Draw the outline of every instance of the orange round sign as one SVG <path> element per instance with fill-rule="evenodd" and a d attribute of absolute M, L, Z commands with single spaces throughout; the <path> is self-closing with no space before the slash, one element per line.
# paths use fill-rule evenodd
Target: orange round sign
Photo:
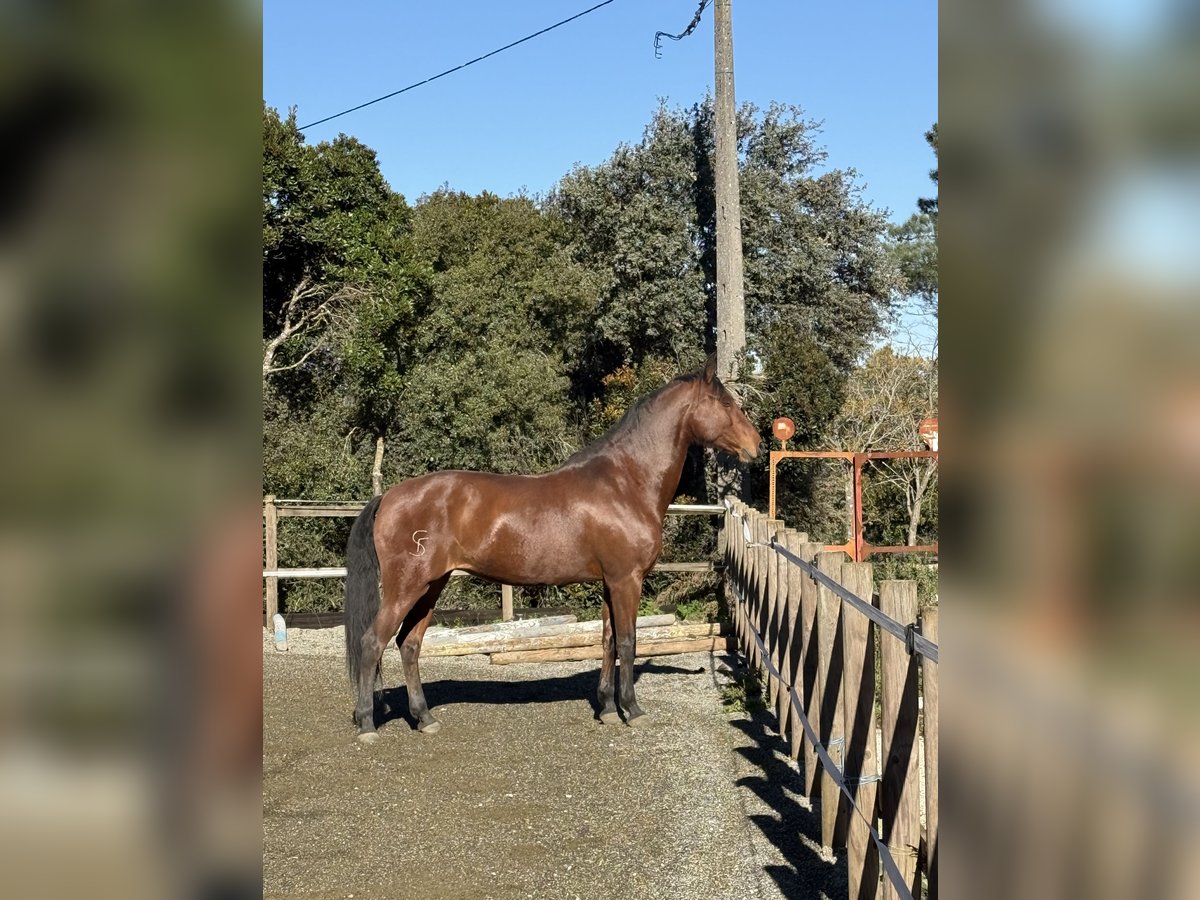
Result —
<path fill-rule="evenodd" d="M 772 424 L 772 431 L 774 436 L 782 443 L 791 439 L 794 435 L 796 430 L 794 422 L 789 417 L 779 417 L 774 420 Z"/>

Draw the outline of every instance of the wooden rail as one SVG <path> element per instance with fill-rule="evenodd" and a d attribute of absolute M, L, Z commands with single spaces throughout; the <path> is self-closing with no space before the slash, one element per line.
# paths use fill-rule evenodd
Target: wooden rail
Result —
<path fill-rule="evenodd" d="M 271 495 L 266 495 L 263 502 L 264 544 L 264 605 L 266 626 L 271 627 L 273 617 L 278 611 L 278 581 L 282 578 L 316 579 L 346 577 L 346 567 L 312 567 L 278 568 L 278 519 L 289 517 L 301 518 L 326 517 L 356 517 L 368 501 L 313 501 L 298 499 L 278 499 Z M 672 573 L 718 571 L 722 566 L 707 561 L 679 562 L 657 562 L 653 571 Z M 726 511 L 725 506 L 716 504 L 670 504 L 667 515 L 723 515 Z M 513 617 L 513 586 L 501 584 L 501 617 L 503 621 L 511 621 Z M 454 570 L 452 577 L 469 576 L 469 572 Z"/>
<path fill-rule="evenodd" d="M 915 582 L 884 580 L 874 592 L 871 563 L 853 562 L 737 501 L 730 501 L 726 515 L 726 582 L 736 642 L 750 665 L 762 672 L 778 731 L 801 768 L 804 793 L 820 808 L 823 846 L 845 851 L 851 899 L 921 897 L 922 878 L 932 900 L 938 895 L 937 864 L 937 609 L 930 609 L 918 624 Z M 921 715 L 924 719 L 924 835 L 921 826 Z M 918 669 L 923 681 L 924 711 L 918 695 Z"/>

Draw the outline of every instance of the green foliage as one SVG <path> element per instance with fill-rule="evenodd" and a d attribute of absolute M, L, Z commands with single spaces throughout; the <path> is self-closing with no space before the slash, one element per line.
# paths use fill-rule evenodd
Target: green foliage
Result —
<path fill-rule="evenodd" d="M 660 105 L 638 145 L 622 145 L 609 160 L 593 168 L 579 167 L 559 183 L 549 202 L 570 228 L 572 257 L 599 273 L 599 299 L 581 359 L 597 371 L 590 386 L 621 365 L 636 365 L 649 356 L 677 362 L 705 347 L 715 314 L 715 208 L 712 160 L 715 152 L 711 99 L 685 110 Z M 838 368 L 846 372 L 877 331 L 900 279 L 882 241 L 887 219 L 860 201 L 853 170 L 815 170 L 826 162 L 815 141 L 816 126 L 793 107 L 773 105 L 764 112 L 747 103 L 738 113 L 741 192 L 748 335 L 760 342 L 780 321 L 811 335 Z"/>
<path fill-rule="evenodd" d="M 819 124 L 803 118 L 800 108 L 774 103 L 764 112 L 747 103 L 739 113 L 739 144 L 743 157 L 740 180 L 748 339 L 761 343 L 779 322 L 811 336 L 839 370 L 846 373 L 876 335 L 900 281 L 896 266 L 880 239 L 887 227 L 886 215 L 862 202 L 854 169 L 826 168 L 827 154 L 815 144 Z M 712 116 L 707 102 L 704 115 Z"/>
<path fill-rule="evenodd" d="M 918 296 L 936 310 L 938 294 L 938 257 L 937 253 L 938 199 L 934 198 L 921 198 L 917 201 L 918 211 L 902 224 L 889 229 L 890 249 L 903 278 L 905 293 Z M 938 153 L 938 133 L 936 122 L 925 136 L 936 157 Z M 930 171 L 930 180 L 938 185 L 938 168 Z"/>
<path fill-rule="evenodd" d="M 720 697 L 723 706 L 734 712 L 746 712 L 751 713 L 765 709 L 765 701 L 763 695 L 763 685 L 759 674 L 756 669 L 750 668 L 740 674 L 729 683 L 721 688 Z"/>
<path fill-rule="evenodd" d="M 912 580 L 916 582 L 918 595 L 918 607 L 922 609 L 938 601 L 938 566 L 923 554 L 889 554 L 872 557 L 873 569 L 873 578 L 876 583 L 886 580 Z"/>
<path fill-rule="evenodd" d="M 780 322 L 770 328 L 765 337 L 761 355 L 765 359 L 762 395 L 754 399 L 753 405 L 762 407 L 771 417 L 788 416 L 795 423 L 796 433 L 791 443 L 792 448 L 816 449 L 822 434 L 841 407 L 846 376 L 833 362 L 812 334 L 788 323 Z"/>
<path fill-rule="evenodd" d="M 511 472 L 547 471 L 616 422 L 637 399 L 702 362 L 713 331 L 715 271 L 712 104 L 707 100 L 687 109 L 657 108 L 640 142 L 622 146 L 598 166 L 575 168 L 545 200 L 439 190 L 410 206 L 386 184 L 373 151 L 348 135 L 309 147 L 291 114 L 263 110 L 264 374 L 264 491 L 283 497 L 362 499 L 368 495 L 376 439 L 384 439 L 384 485 L 435 469 L 462 468 Z M 747 411 L 761 428 L 782 412 L 798 422 L 802 442 L 815 443 L 841 407 L 846 377 L 876 334 L 901 283 L 881 214 L 861 202 L 852 170 L 829 168 L 814 125 L 791 106 L 739 111 L 739 142 L 749 338 L 765 367 L 758 391 L 747 398 Z M 338 565 L 350 520 L 329 519 L 281 526 L 281 554 L 294 565 Z M 720 615 L 714 576 L 651 575 L 644 596 L 696 619 Z M 669 518 L 664 535 L 664 559 L 714 559 L 716 535 L 710 518 Z M 572 608 L 581 617 L 595 617 L 602 601 L 599 585 L 522 589 L 524 603 Z M 337 607 L 342 600 L 337 582 L 284 582 L 283 603 L 290 609 Z M 495 607 L 496 587 L 458 578 L 447 589 L 442 606 Z M 702 453 L 690 456 L 679 491 L 690 498 L 709 499 Z M 804 499 L 826 517 L 832 501 L 816 485 Z M 765 465 L 752 476 L 765 486 Z"/>
<path fill-rule="evenodd" d="M 294 109 L 284 120 L 270 107 L 264 107 L 263 216 L 264 330 L 270 332 L 277 323 L 281 305 L 294 286 L 306 277 L 317 283 L 358 283 L 369 286 L 387 300 L 403 301 L 411 276 L 404 242 L 410 214 L 403 197 L 391 191 L 380 173 L 375 153 L 353 137 L 344 136 L 309 147 L 297 127 Z"/>
<path fill-rule="evenodd" d="M 566 420 L 568 380 L 561 375 L 561 365 L 541 352 L 513 349 L 499 338 L 486 336 L 475 349 L 457 355 L 437 354 L 421 360 L 409 371 L 404 399 L 405 417 L 397 431 L 389 475 L 405 477 L 429 471 L 452 468 L 509 472 L 543 472 L 567 457 L 574 446 Z"/>
<path fill-rule="evenodd" d="M 698 597 L 680 602 L 676 606 L 676 617 L 683 621 L 703 623 L 712 623 L 720 620 L 719 602 L 714 598 L 714 591 L 710 588 L 706 595 L 709 599 Z"/>

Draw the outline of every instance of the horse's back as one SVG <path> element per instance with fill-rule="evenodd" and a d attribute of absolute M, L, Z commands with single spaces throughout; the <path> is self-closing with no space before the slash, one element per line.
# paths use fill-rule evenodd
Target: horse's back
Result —
<path fill-rule="evenodd" d="M 451 470 L 424 475 L 395 485 L 385 496 L 378 516 L 377 547 L 402 548 L 411 557 L 403 562 L 410 568 L 426 565 L 431 569 L 461 569 L 505 583 L 522 584 L 567 583 L 599 579 L 602 574 L 598 545 L 604 543 L 610 517 L 604 512 L 603 487 L 593 484 L 590 491 L 578 473 L 559 470 L 543 475 L 529 476 Z"/>

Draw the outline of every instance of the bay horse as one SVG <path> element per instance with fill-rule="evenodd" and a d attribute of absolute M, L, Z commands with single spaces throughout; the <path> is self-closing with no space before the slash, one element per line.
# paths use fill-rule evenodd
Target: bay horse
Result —
<path fill-rule="evenodd" d="M 421 644 L 437 600 L 454 569 L 512 586 L 604 582 L 603 653 L 599 684 L 600 722 L 617 724 L 614 670 L 620 658 L 620 702 L 628 725 L 644 717 L 634 693 L 635 624 L 644 576 L 652 569 L 662 548 L 662 522 L 678 485 L 689 446 L 697 444 L 729 452 L 745 462 L 759 455 L 760 435 L 716 374 L 712 357 L 700 373 L 682 375 L 642 399 L 601 438 L 576 453 L 555 470 L 539 475 L 509 475 L 464 471 L 435 472 L 401 482 L 370 501 L 353 523 L 348 542 L 344 621 L 349 676 L 358 698 L 354 716 L 361 742 L 377 739 L 373 708 L 382 652 L 394 635 L 401 654 L 410 712 L 420 731 L 429 735 L 440 729 L 424 698 L 418 665 Z"/>

